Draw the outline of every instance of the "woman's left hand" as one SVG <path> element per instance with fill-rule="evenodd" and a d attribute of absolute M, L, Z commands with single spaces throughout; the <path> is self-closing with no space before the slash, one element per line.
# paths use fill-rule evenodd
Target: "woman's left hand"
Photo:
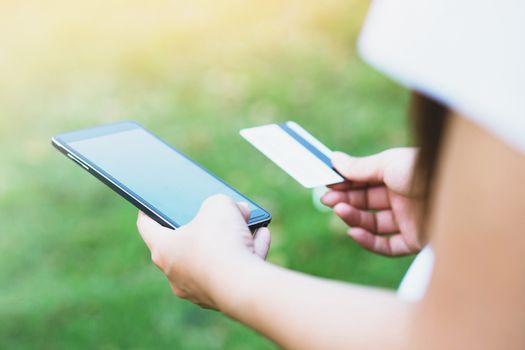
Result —
<path fill-rule="evenodd" d="M 230 276 L 234 269 L 243 266 L 243 262 L 256 258 L 263 260 L 266 256 L 270 245 L 270 231 L 266 228 L 260 228 L 254 237 L 246 224 L 251 212 L 245 203 L 236 203 L 230 198 L 224 195 L 215 195 L 205 201 L 196 217 L 188 224 L 176 230 L 163 227 L 143 213 L 139 212 L 137 223 L 138 230 L 151 253 L 151 259 L 167 277 L 175 295 L 206 308 L 220 309 L 215 293 L 217 288 L 225 287 L 220 278 L 227 272 Z"/>

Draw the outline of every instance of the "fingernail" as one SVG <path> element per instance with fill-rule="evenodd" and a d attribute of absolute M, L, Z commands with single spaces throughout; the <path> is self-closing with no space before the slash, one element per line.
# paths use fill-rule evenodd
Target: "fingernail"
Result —
<path fill-rule="evenodd" d="M 238 202 L 237 204 L 239 208 L 243 214 L 244 215 L 249 215 L 250 213 L 250 208 L 248 204 L 249 203 L 243 202 Z"/>
<path fill-rule="evenodd" d="M 237 202 L 238 205 L 243 207 L 244 208 L 249 209 L 249 206 L 247 202 Z"/>
<path fill-rule="evenodd" d="M 335 199 L 336 194 L 332 192 L 328 192 L 321 197 L 321 201 L 324 202 L 329 201 Z"/>
<path fill-rule="evenodd" d="M 340 214 L 347 210 L 350 206 L 346 203 L 341 202 L 341 203 L 336 204 L 333 209 L 335 212 Z"/>

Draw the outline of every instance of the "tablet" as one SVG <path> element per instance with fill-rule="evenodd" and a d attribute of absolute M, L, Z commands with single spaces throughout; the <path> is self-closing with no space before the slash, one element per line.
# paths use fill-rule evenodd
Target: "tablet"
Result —
<path fill-rule="evenodd" d="M 140 125 L 134 122 L 122 122 L 70 132 L 52 137 L 52 144 L 70 159 L 100 180 L 163 226 L 177 228 L 190 222 L 197 213 L 204 200 L 212 195 L 221 194 L 227 195 L 237 202 L 247 202 L 251 212 L 248 224 L 252 231 L 259 227 L 268 225 L 271 219 L 270 213 L 181 152 L 168 144 Z"/>

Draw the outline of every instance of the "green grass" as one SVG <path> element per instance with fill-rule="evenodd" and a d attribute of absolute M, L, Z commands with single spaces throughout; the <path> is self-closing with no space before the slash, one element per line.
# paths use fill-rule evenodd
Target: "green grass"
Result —
<path fill-rule="evenodd" d="M 313 206 L 310 192 L 301 187 L 239 137 L 238 129 L 265 123 L 294 120 L 310 130 L 330 147 L 360 156 L 407 143 L 405 113 L 408 93 L 360 62 L 352 48 L 355 33 L 344 24 L 354 17 L 334 13 L 327 13 L 300 45 L 278 45 L 270 52 L 258 48 L 243 54 L 229 53 L 237 58 L 230 61 L 222 57 L 198 62 L 171 62 L 169 49 L 157 49 L 138 57 L 132 55 L 120 57 L 116 64 L 94 64 L 75 56 L 66 56 L 57 67 L 41 66 L 39 75 L 14 92 L 6 87 L 2 90 L 0 176 L 0 349 L 152 349 L 175 348 L 202 349 L 272 349 L 273 345 L 250 330 L 216 312 L 206 311 L 174 297 L 163 277 L 150 262 L 148 254 L 135 229 L 136 209 L 53 149 L 49 142 L 51 135 L 76 128 L 125 119 L 136 120 L 191 156 L 241 191 L 262 204 L 273 214 L 272 231 L 275 240 L 268 260 L 295 270 L 349 282 L 395 289 L 411 258 L 392 259 L 375 256 L 361 249 L 344 234 L 344 226 L 329 213 L 317 211 Z M 335 37 L 338 42 L 325 44 Z"/>

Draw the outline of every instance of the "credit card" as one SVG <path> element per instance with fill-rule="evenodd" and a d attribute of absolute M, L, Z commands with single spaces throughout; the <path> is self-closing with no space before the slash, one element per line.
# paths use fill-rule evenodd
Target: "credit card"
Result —
<path fill-rule="evenodd" d="M 270 124 L 241 130 L 240 134 L 244 138 L 268 158 L 302 185 L 307 188 L 313 188 L 343 182 L 344 178 L 332 168 L 331 159 L 332 151 L 295 122 L 290 121 L 282 124 Z"/>

